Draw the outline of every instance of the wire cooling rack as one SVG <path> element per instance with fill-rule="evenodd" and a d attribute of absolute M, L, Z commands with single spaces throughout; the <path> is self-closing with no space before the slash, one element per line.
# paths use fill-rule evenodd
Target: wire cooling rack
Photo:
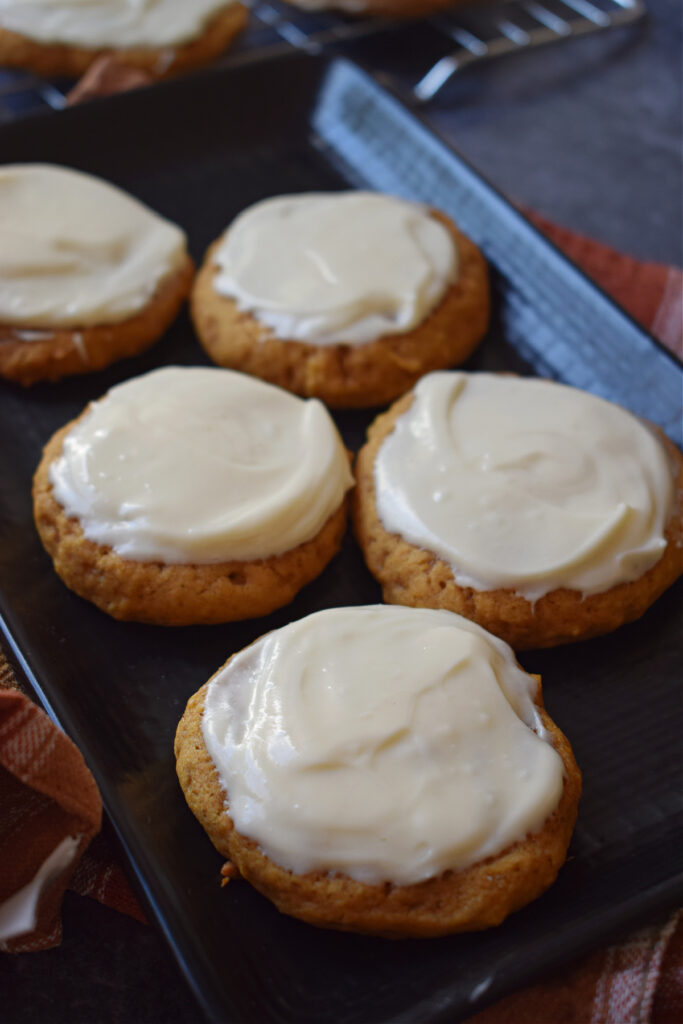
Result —
<path fill-rule="evenodd" d="M 430 45 L 424 49 L 424 61 L 410 90 L 415 103 L 426 103 L 433 99 L 455 73 L 471 65 L 508 54 L 634 23 L 647 13 L 643 0 L 494 0 L 461 6 L 433 15 L 418 24 L 430 31 Z M 329 49 L 354 58 L 354 49 L 365 40 L 387 38 L 393 33 L 405 32 L 406 24 L 375 17 L 353 18 L 326 11 L 305 11 L 279 0 L 252 0 L 250 26 L 238 46 L 222 63 L 242 60 L 246 51 L 255 56 L 286 44 L 315 54 Z M 65 105 L 70 82 L 62 80 L 44 80 L 28 73 L 0 70 L 0 123 L 48 107 L 59 109 Z M 400 42 L 393 49 L 392 59 L 394 71 L 401 72 Z M 411 53 L 411 67 L 415 66 L 415 53 Z"/>

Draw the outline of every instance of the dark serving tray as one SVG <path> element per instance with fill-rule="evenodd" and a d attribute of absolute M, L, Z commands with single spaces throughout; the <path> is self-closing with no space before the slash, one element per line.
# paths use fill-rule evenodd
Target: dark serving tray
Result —
<path fill-rule="evenodd" d="M 322 607 L 378 601 L 381 596 L 349 534 L 339 557 L 291 605 L 266 619 L 217 627 L 169 629 L 116 622 L 69 592 L 55 575 L 31 525 L 31 475 L 50 434 L 116 382 L 164 363 L 206 363 L 185 315 L 150 353 L 99 374 L 26 391 L 0 387 L 0 609 L 7 641 L 38 697 L 84 751 L 151 917 L 157 921 L 204 1010 L 211 1020 L 351 1024 L 392 1021 L 454 1021 L 675 901 L 679 893 L 681 708 L 675 676 L 680 663 L 680 587 L 671 589 L 639 622 L 603 639 L 522 658 L 525 668 L 543 673 L 548 710 L 571 738 L 586 787 L 570 856 L 554 888 L 492 932 L 434 940 L 394 942 L 323 932 L 282 916 L 244 882 L 219 889 L 220 858 L 187 808 L 175 777 L 171 740 L 186 700 L 231 653 L 268 630 Z M 546 374 L 615 399 L 680 437 L 680 366 L 576 270 L 491 188 L 391 96 L 348 62 L 290 54 L 23 121 L 0 130 L 1 161 L 45 160 L 68 164 L 110 178 L 186 228 L 195 258 L 245 205 L 271 194 L 353 186 L 381 189 L 430 202 L 453 215 L 484 249 L 493 266 L 496 319 L 471 367 Z M 359 447 L 372 412 L 336 416 L 349 447 Z"/>

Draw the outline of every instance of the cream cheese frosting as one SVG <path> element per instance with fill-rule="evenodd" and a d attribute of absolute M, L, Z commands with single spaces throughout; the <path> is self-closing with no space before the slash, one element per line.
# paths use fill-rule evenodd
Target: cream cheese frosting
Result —
<path fill-rule="evenodd" d="M 658 561 L 667 545 L 664 533 L 673 503 L 673 479 L 666 452 L 654 433 L 626 410 L 588 393 L 548 381 L 496 375 L 442 372 L 426 375 L 415 388 L 413 402 L 380 447 L 373 467 L 377 510 L 384 528 L 417 546 L 432 551 L 451 566 L 456 584 L 482 590 L 509 588 L 531 601 L 564 586 L 590 595 L 638 578 Z"/>
<path fill-rule="evenodd" d="M 55 43 L 88 49 L 127 49 L 139 47 L 160 48 L 183 44 L 199 36 L 210 19 L 223 8 L 231 6 L 232 0 L 0 0 L 0 27 L 16 32 L 43 44 Z"/>
<path fill-rule="evenodd" d="M 198 564 L 256 560 L 285 552 L 314 537 L 340 505 L 353 480 L 342 441 L 325 407 L 316 400 L 302 400 L 283 390 L 250 377 L 223 369 L 166 367 L 120 384 L 92 406 L 64 438 L 62 453 L 50 466 L 49 475 L 55 497 L 69 516 L 77 518 L 86 537 L 130 560 Z"/>
<path fill-rule="evenodd" d="M 419 324 L 435 307 L 457 275 L 457 248 L 449 231 L 420 204 L 366 191 L 275 197 L 256 204 L 239 215 L 221 239 L 212 257 L 218 269 L 212 285 L 219 294 L 234 299 L 240 310 L 250 313 L 280 338 L 316 344 L 363 344 L 385 335 L 407 332 Z"/>
<path fill-rule="evenodd" d="M 79 327 L 119 322 L 138 313 L 148 304 L 161 281 L 180 266 L 186 257 L 186 238 L 183 231 L 126 193 L 103 180 L 68 168 L 38 163 L 0 167 L 0 323 L 32 328 Z"/>
<path fill-rule="evenodd" d="M 563 764 L 543 728 L 533 700 L 537 683 L 519 668 L 509 647 L 475 624 L 451 612 L 380 605 L 323 610 L 270 633 L 231 659 L 208 683 L 202 718 L 202 736 L 226 793 L 230 816 L 238 833 L 253 839 L 275 863 L 298 874 L 310 871 L 338 872 L 366 883 L 410 884 L 481 861 L 542 827 L 559 802 L 563 787 Z"/>

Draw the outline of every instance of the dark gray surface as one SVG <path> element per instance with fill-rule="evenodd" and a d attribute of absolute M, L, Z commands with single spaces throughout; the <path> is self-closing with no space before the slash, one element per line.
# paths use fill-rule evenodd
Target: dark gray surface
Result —
<path fill-rule="evenodd" d="M 679 0 L 651 0 L 652 18 L 647 26 L 514 58 L 470 72 L 454 81 L 428 113 L 429 119 L 480 170 L 509 195 L 572 227 L 646 259 L 681 263 L 680 97 L 681 21 Z M 0 958 L 1 1018 L 12 1024 L 47 1022 L 193 1022 L 200 1017 L 160 939 L 153 930 L 87 900 L 70 895 L 66 901 L 64 919 L 65 938 L 61 948 L 44 953 Z"/>
<path fill-rule="evenodd" d="M 63 907 L 63 943 L 57 950 L 13 956 L 0 955 L 0 990 L 2 994 L 0 1017 L 4 1022 L 24 1022 L 32 1024 L 91 1024 L 95 1022 L 123 1024 L 191 1024 L 203 1020 L 194 1000 L 178 976 L 177 967 L 153 928 L 86 898 L 67 892 Z"/>
<path fill-rule="evenodd" d="M 681 98 L 681 47 L 683 20 L 680 0 L 647 0 L 651 16 L 640 25 L 513 56 L 470 70 L 455 78 L 427 111 L 429 122 L 504 193 L 578 231 L 597 238 L 641 259 L 682 264 Z"/>

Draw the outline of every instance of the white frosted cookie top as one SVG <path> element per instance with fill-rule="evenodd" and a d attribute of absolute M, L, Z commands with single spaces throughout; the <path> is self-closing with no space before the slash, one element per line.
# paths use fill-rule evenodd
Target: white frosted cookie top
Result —
<path fill-rule="evenodd" d="M 231 5 L 234 0 L 0 0 L 0 27 L 16 32 L 43 44 L 55 43 L 90 49 L 128 49 L 137 47 L 162 48 L 186 43 L 200 35 L 208 22 L 218 11 Z"/>
<path fill-rule="evenodd" d="M 363 344 L 385 335 L 407 332 L 419 324 L 431 312 L 457 275 L 457 250 L 451 235 L 422 205 L 367 191 L 277 197 L 258 203 L 239 215 L 224 235 L 212 257 L 218 269 L 212 284 L 218 293 L 235 300 L 239 309 L 250 313 L 282 339 L 318 344 Z"/>
<path fill-rule="evenodd" d="M 379 448 L 374 467 L 377 512 L 385 529 L 420 547 L 434 552 L 451 566 L 457 584 L 483 590 L 510 588 L 532 601 L 562 586 L 591 595 L 638 578 L 658 561 L 667 545 L 663 533 L 673 505 L 673 481 L 667 455 L 654 433 L 624 409 L 585 392 L 543 380 L 457 372 L 442 372 L 425 375 L 414 390 L 414 401 Z"/>
<path fill-rule="evenodd" d="M 378 605 L 321 611 L 270 633 L 234 657 L 209 683 L 202 719 L 203 738 L 224 787 L 236 831 L 256 841 L 274 862 L 299 874 L 314 870 L 339 872 L 366 883 L 409 884 L 480 861 L 540 828 L 558 804 L 563 786 L 563 762 L 549 742 L 533 702 L 536 682 L 519 668 L 509 647 L 466 619 L 449 612 Z"/>
<path fill-rule="evenodd" d="M 138 313 L 148 304 L 161 280 L 180 266 L 186 256 L 186 238 L 182 230 L 118 188 L 98 178 L 66 168 L 49 165 L 33 164 L 0 167 L 0 323 L 29 327 L 81 327 L 121 321 Z"/>
<path fill-rule="evenodd" d="M 245 375 L 221 369 L 166 367 L 120 384 L 94 404 L 66 436 L 61 456 L 52 463 L 49 474 L 56 499 L 69 515 L 78 519 L 86 537 L 132 560 L 198 564 L 266 558 L 287 551 L 314 537 L 340 505 L 352 481 L 342 441 L 325 407 L 316 400 L 304 401 L 285 391 Z"/>

